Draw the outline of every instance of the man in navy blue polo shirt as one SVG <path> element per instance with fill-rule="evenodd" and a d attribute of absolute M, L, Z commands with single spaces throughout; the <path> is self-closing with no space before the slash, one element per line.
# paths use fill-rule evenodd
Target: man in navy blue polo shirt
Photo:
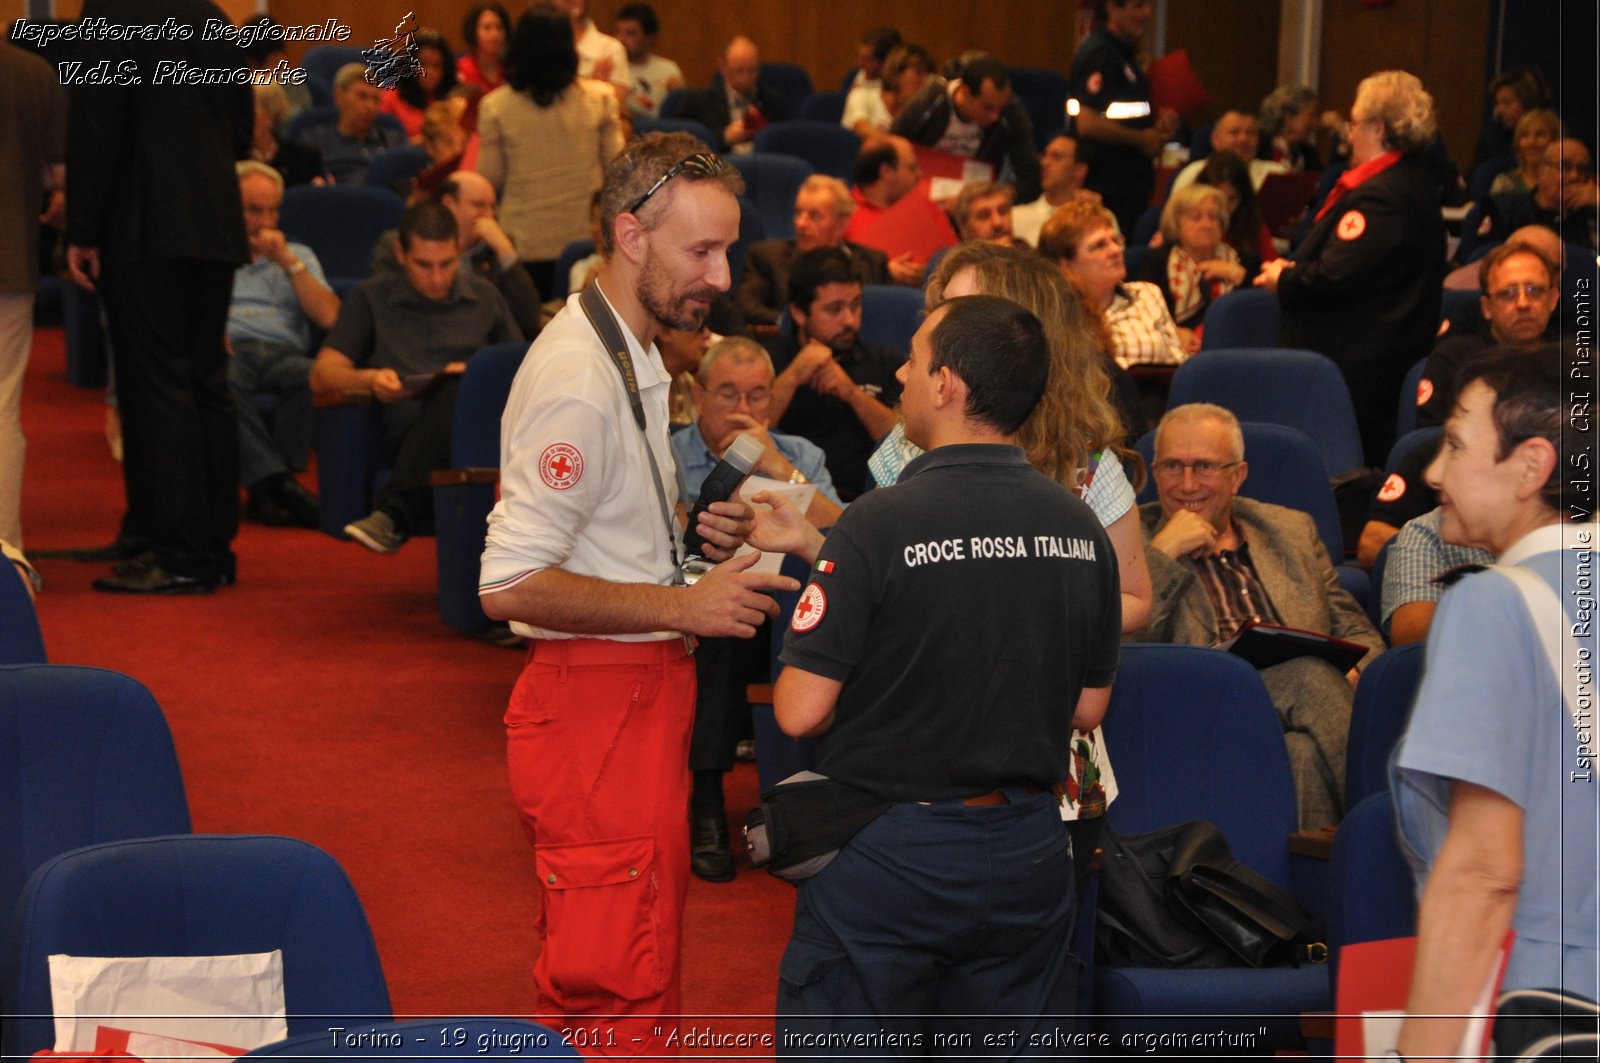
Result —
<path fill-rule="evenodd" d="M 791 623 L 775 698 L 778 723 L 791 736 L 817 736 L 817 771 L 893 803 L 799 888 L 793 936 L 780 966 L 779 1051 L 817 1054 L 819 1034 L 852 1033 L 892 1037 L 898 1046 L 932 1048 L 934 1036 L 969 1036 L 1020 1055 L 1050 1051 L 1029 1039 L 1073 1010 L 1076 971 L 1068 949 L 1075 904 L 1071 845 L 1059 813 L 1058 785 L 1068 772 L 1070 730 L 1096 726 L 1105 710 L 1118 658 L 1120 607 L 1115 557 L 1099 523 L 1084 503 L 1030 466 L 1013 436 L 1041 396 L 1049 369 L 1046 345 L 1038 319 L 1014 303 L 990 295 L 951 299 L 932 313 L 913 339 L 910 361 L 899 370 L 907 437 L 928 451 L 908 465 L 895 486 L 870 492 L 851 504 L 825 542 Z"/>

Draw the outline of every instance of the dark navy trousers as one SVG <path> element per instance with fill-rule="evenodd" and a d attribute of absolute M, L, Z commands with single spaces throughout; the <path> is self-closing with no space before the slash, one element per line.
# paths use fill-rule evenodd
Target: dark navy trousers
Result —
<path fill-rule="evenodd" d="M 799 884 L 793 935 L 781 962 L 777 1004 L 777 1054 L 786 1058 L 919 1055 L 998 1058 L 1058 1052 L 1048 1046 L 1049 1032 L 1071 1030 L 1078 964 L 1069 953 L 1075 906 L 1072 848 L 1054 796 L 1048 793 L 1005 805 L 969 807 L 953 802 L 896 804 L 865 828 L 817 875 Z"/>

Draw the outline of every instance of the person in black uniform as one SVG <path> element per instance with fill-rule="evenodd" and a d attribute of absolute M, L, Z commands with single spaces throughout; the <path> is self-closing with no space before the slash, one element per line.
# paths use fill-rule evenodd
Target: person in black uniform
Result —
<path fill-rule="evenodd" d="M 911 359 L 900 371 L 907 437 L 928 452 L 907 465 L 896 485 L 870 492 L 851 505 L 822 546 L 813 576 L 793 615 L 775 695 L 777 722 L 791 736 L 817 736 L 817 771 L 894 804 L 856 835 L 820 872 L 800 883 L 792 938 L 780 965 L 779 1052 L 816 1051 L 815 1033 L 891 1033 L 903 1047 L 931 1049 L 935 1035 L 1016 1037 L 1009 1049 L 1026 1055 L 1035 1015 L 1057 1027 L 1073 1009 L 1076 969 L 1068 950 L 1075 905 L 1072 853 L 1057 794 L 1068 769 L 1070 729 L 1095 727 L 1104 713 L 1119 655 L 1120 608 L 1116 558 L 1099 522 L 1084 503 L 1031 467 L 1013 435 L 1043 394 L 1050 360 L 1038 318 L 1009 300 L 979 294 L 953 299 L 934 310 L 913 339 Z"/>
<path fill-rule="evenodd" d="M 1384 71 L 1361 81 L 1350 115 L 1351 166 L 1334 187 L 1292 263 L 1282 258 L 1265 264 L 1254 283 L 1277 292 L 1281 306 L 1280 345 L 1320 352 L 1339 364 L 1353 400 L 1367 465 L 1382 467 L 1392 441 L 1399 388 L 1410 366 L 1430 350 L 1439 321 L 1447 239 L 1440 211 L 1440 186 L 1419 158 L 1434 140 L 1435 124 L 1432 99 L 1415 76 L 1402 71 Z"/>
<path fill-rule="evenodd" d="M 1070 80 L 1080 108 L 1075 125 L 1090 167 L 1084 186 L 1100 194 L 1105 207 L 1115 215 L 1122 232 L 1132 232 L 1137 218 L 1150 204 L 1154 189 L 1153 159 L 1177 129 L 1178 116 L 1169 110 L 1156 113 L 1151 103 L 1149 79 L 1138 64 L 1137 51 L 1152 13 L 1151 0 L 1096 0 L 1094 29 L 1079 47 L 1071 67 Z"/>
<path fill-rule="evenodd" d="M 122 536 L 103 556 L 124 561 L 147 545 L 151 553 L 93 584 L 99 590 L 132 593 L 207 593 L 235 575 L 231 544 L 238 527 L 238 431 L 229 384 L 224 336 L 235 268 L 249 260 L 235 161 L 247 155 L 253 130 L 253 100 L 248 84 L 159 83 L 163 71 L 242 66 L 239 50 L 222 41 L 207 41 L 199 30 L 210 20 L 229 20 L 210 0 L 96 0 L 83 6 L 83 23 L 98 19 L 115 26 L 175 24 L 189 28 L 189 36 L 163 32 L 157 39 L 82 42 L 85 69 L 105 59 L 118 74 L 111 83 L 74 86 L 68 132 L 67 261 L 74 281 L 100 294 L 110 328 L 125 446 L 124 475 L 129 513 Z"/>

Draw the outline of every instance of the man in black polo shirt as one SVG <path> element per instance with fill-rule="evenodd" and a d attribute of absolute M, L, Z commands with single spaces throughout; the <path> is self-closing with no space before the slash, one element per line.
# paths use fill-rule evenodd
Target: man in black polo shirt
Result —
<path fill-rule="evenodd" d="M 778 373 L 773 385 L 769 418 L 782 432 L 806 438 L 821 447 L 840 499 L 848 503 L 866 488 L 867 459 L 898 420 L 893 408 L 901 393 L 896 371 L 905 360 L 901 353 L 860 338 L 862 285 L 849 256 L 837 248 L 819 248 L 796 257 L 787 281 L 791 331 L 764 342 Z"/>
<path fill-rule="evenodd" d="M 1167 110 L 1156 115 L 1151 102 L 1149 79 L 1139 65 L 1137 52 L 1152 14 L 1151 0 L 1098 0 L 1095 6 L 1096 28 L 1081 44 L 1072 64 L 1070 79 L 1080 108 L 1075 126 L 1090 168 L 1084 186 L 1102 195 L 1105 206 L 1114 213 L 1123 232 L 1131 232 L 1140 213 L 1149 205 L 1154 188 L 1152 160 L 1177 128 L 1178 116 Z"/>
<path fill-rule="evenodd" d="M 856 835 L 820 873 L 800 883 L 793 935 L 780 968 L 780 1039 L 832 1033 L 883 1033 L 907 1048 L 929 1047 L 935 1034 L 1011 1037 L 1007 1050 L 1025 1055 L 1035 1022 L 1059 1026 L 1073 1007 L 1076 972 L 1067 951 L 1075 906 L 1071 848 L 1053 787 L 1066 777 L 1071 727 L 1095 727 L 1104 712 L 1118 658 L 1120 603 L 1113 549 L 1087 506 L 1030 466 L 1013 436 L 1043 391 L 1049 369 L 1039 321 L 1014 303 L 990 295 L 951 299 L 932 313 L 913 339 L 911 359 L 900 371 L 907 437 L 928 452 L 910 463 L 895 486 L 868 493 L 848 508 L 824 544 L 792 621 L 774 700 L 779 725 L 792 736 L 817 736 L 817 771 L 895 804 Z"/>
<path fill-rule="evenodd" d="M 310 382 L 314 396 L 370 397 L 384 404 L 383 422 L 395 459 L 390 483 L 372 514 L 345 527 L 345 534 L 380 554 L 396 551 L 414 532 L 432 525 L 431 472 L 448 467 L 450 430 L 459 382 L 467 360 L 484 345 L 524 338 L 500 292 L 483 277 L 461 271 L 457 220 L 444 206 L 430 201 L 411 208 L 403 215 L 396 252 L 402 271 L 381 273 L 357 286 L 343 301 L 339 318 L 313 363 Z"/>

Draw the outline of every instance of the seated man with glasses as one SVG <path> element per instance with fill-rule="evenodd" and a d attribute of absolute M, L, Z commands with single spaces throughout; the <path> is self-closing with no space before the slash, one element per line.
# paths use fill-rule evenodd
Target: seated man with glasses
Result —
<path fill-rule="evenodd" d="M 1360 643 L 1370 648 L 1358 666 L 1344 676 L 1321 658 L 1302 657 L 1266 668 L 1260 672 L 1283 723 L 1303 830 L 1339 823 L 1344 811 L 1345 750 L 1354 686 L 1359 671 L 1385 648 L 1360 605 L 1340 585 L 1311 516 L 1302 512 L 1237 496 L 1248 474 L 1241 427 L 1232 413 L 1216 405 L 1195 403 L 1171 409 L 1158 425 L 1152 469 L 1160 501 L 1140 507 L 1154 596 L 1148 624 L 1133 640 L 1207 646 L 1232 638 L 1247 620 L 1292 627 Z"/>
<path fill-rule="evenodd" d="M 1557 232 L 1565 244 L 1593 249 L 1596 245 L 1596 221 L 1600 198 L 1591 156 L 1583 142 L 1572 137 L 1553 141 L 1546 147 L 1533 188 L 1491 197 L 1488 210 L 1491 240 L 1505 240 L 1507 234 L 1524 225 L 1538 224 Z"/>
<path fill-rule="evenodd" d="M 821 448 L 800 436 L 769 431 L 775 372 L 768 352 L 748 337 L 728 337 L 711 346 L 700 363 L 692 390 L 698 421 L 673 433 L 672 442 L 678 474 L 679 498 L 686 511 L 691 510 L 704 482 L 738 434 L 749 432 L 766 446 L 752 474 L 784 482 L 816 484 L 817 490 L 805 516 L 817 528 L 831 528 L 842 511 Z M 702 639 L 695 655 L 699 686 L 689 756 L 693 780 L 690 810 L 691 870 L 699 879 L 724 883 L 736 877 L 723 794 L 723 775 L 732 768 L 742 722 L 748 718 L 747 684 L 768 681 L 770 668 L 769 638 L 759 633 L 755 639 Z"/>
<path fill-rule="evenodd" d="M 1425 365 L 1416 394 L 1418 427 L 1441 426 L 1456 402 L 1456 376 L 1464 366 L 1492 348 L 1536 349 L 1549 335 L 1559 300 L 1559 267 L 1533 244 L 1512 240 L 1484 257 L 1479 270 L 1480 308 L 1486 327 L 1478 332 L 1450 332 L 1436 343 Z M 1383 547 L 1404 525 L 1438 506 L 1438 494 L 1426 484 L 1422 474 L 1439 447 L 1436 440 L 1426 442 L 1401 458 L 1378 492 L 1358 546 L 1358 561 L 1370 567 Z"/>

